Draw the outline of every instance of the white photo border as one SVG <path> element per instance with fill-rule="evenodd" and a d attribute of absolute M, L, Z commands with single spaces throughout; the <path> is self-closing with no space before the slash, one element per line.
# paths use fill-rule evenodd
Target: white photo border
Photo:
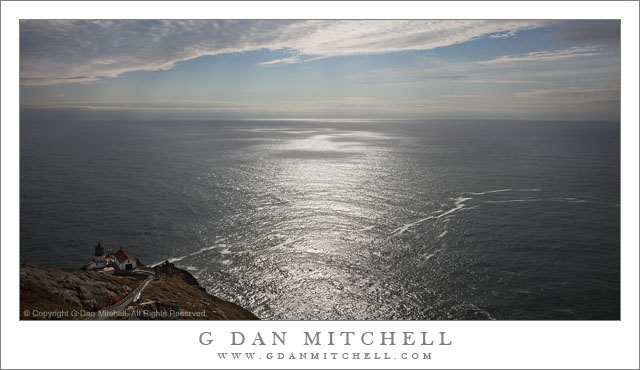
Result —
<path fill-rule="evenodd" d="M 2 368 L 363 368 L 638 368 L 638 43 L 638 2 L 632 2 L 410 2 L 257 2 L 2 2 L 2 108 L 1 112 L 2 196 L 1 270 Z M 19 321 L 19 19 L 39 19 L 89 19 L 268 19 L 621 19 L 622 106 L 621 163 L 622 296 L 620 321 L 507 321 L 489 322 L 467 321 L 345 321 L 304 322 L 300 321 L 242 322 L 41 322 Z M 219 360 L 217 352 L 310 352 L 301 336 L 304 331 L 445 332 L 453 342 L 451 346 L 435 346 L 429 350 L 412 346 L 406 352 L 432 352 L 432 360 Z M 257 348 L 249 346 L 230 346 L 229 334 L 233 331 L 244 332 L 250 340 L 257 330 L 263 333 L 286 331 L 291 343 L 284 347 Z M 404 352 L 402 348 L 354 345 L 337 348 L 322 346 L 315 352 Z M 106 360 L 97 348 L 125 353 L 126 361 Z M 199 345 L 198 336 L 204 331 L 211 332 L 216 341 L 210 346 Z M 137 336 L 123 336 L 116 333 L 126 328 Z"/>

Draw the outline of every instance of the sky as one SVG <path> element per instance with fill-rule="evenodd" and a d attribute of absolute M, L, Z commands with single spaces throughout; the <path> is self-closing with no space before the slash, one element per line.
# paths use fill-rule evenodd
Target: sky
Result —
<path fill-rule="evenodd" d="M 21 20 L 20 25 L 20 98 L 22 119 L 276 119 L 280 118 L 387 119 L 512 119 L 535 120 L 595 120 L 618 121 L 620 116 L 620 21 L 574 20 L 218 20 Z"/>

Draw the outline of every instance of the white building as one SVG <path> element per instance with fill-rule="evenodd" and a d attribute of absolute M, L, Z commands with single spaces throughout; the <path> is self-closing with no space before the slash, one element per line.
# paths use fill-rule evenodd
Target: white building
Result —
<path fill-rule="evenodd" d="M 104 257 L 104 247 L 100 241 L 95 247 L 94 259 L 95 267 L 96 268 L 102 268 L 106 266 L 106 263 Z"/>
<path fill-rule="evenodd" d="M 135 269 L 137 265 L 137 260 L 127 251 L 120 248 L 120 250 L 114 254 L 114 262 L 116 266 L 117 266 L 119 270 L 126 270 Z"/>

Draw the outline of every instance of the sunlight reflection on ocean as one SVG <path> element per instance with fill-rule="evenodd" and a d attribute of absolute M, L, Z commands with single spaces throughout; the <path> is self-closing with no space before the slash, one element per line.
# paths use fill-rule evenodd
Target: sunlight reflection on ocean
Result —
<path fill-rule="evenodd" d="M 211 293 L 244 306 L 265 319 L 619 319 L 619 126 L 609 123 L 463 122 L 172 122 L 23 124 L 21 167 L 21 260 L 61 266 L 71 260 L 76 268 L 89 257 L 94 240 L 129 249 L 147 264 L 169 260 L 191 271 Z M 54 257 L 43 251 L 44 245 L 55 250 Z"/>

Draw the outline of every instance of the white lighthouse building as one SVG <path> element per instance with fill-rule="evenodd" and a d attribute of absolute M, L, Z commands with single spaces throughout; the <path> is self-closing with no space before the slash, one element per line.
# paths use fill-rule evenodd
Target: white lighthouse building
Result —
<path fill-rule="evenodd" d="M 100 241 L 95 247 L 94 259 L 95 267 L 96 268 L 102 268 L 106 266 L 106 263 L 104 257 L 104 247 Z"/>

